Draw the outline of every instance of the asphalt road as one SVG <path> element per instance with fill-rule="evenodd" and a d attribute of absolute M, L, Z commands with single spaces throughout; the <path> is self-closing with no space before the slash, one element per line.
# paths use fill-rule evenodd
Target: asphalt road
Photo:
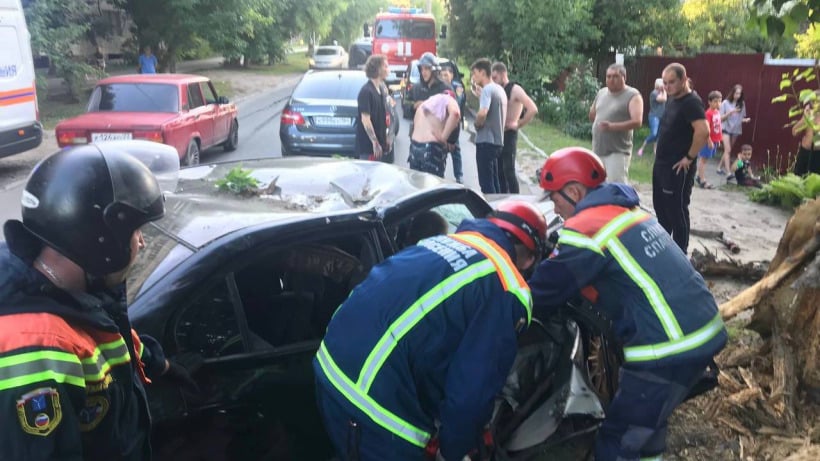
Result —
<path fill-rule="evenodd" d="M 212 148 L 202 153 L 201 163 L 245 160 L 281 156 L 281 146 L 278 133 L 280 113 L 299 78 L 295 77 L 266 92 L 248 96 L 237 102 L 239 112 L 240 140 L 238 149 L 233 152 L 224 152 L 221 147 Z M 0 222 L 4 222 L 8 219 L 20 219 L 20 196 L 28 174 L 38 161 L 57 150 L 53 131 L 45 133 L 43 144 L 37 149 L 13 156 L 0 159 Z M 470 140 L 470 129 L 462 130 L 461 143 L 465 184 L 478 191 L 479 189 L 475 163 L 475 146 Z M 396 165 L 407 167 L 407 158 L 409 151 L 409 132 L 410 120 L 400 119 L 400 131 L 396 141 L 395 160 Z M 452 162 L 449 158 L 445 177 L 453 181 Z"/>

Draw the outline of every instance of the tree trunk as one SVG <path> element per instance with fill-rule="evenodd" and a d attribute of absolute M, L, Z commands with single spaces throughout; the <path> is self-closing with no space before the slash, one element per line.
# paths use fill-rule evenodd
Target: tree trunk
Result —
<path fill-rule="evenodd" d="M 773 378 L 769 402 L 787 427 L 792 426 L 796 412 L 798 386 L 812 391 L 820 388 L 820 252 L 820 197 L 800 207 L 788 222 L 774 258 L 765 277 L 757 283 L 720 307 L 723 318 L 730 318 L 746 308 L 755 307 L 749 327 L 768 339 L 771 345 Z"/>

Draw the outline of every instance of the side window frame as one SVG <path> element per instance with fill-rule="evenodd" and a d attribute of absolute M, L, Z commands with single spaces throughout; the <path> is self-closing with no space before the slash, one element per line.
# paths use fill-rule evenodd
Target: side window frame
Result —
<path fill-rule="evenodd" d="M 188 106 L 189 110 L 193 110 L 200 107 L 204 106 L 205 102 L 202 94 L 198 84 L 187 84 L 188 102 Z"/>
<path fill-rule="evenodd" d="M 205 104 L 208 105 L 217 104 L 218 96 L 213 85 L 211 81 L 204 82 L 200 82 L 199 86 L 203 95 Z M 209 92 L 213 97 L 212 101 L 207 97 Z"/>

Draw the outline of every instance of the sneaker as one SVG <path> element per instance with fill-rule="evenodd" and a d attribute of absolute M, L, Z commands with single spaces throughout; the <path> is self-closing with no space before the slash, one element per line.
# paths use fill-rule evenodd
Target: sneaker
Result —
<path fill-rule="evenodd" d="M 638 157 L 643 155 L 643 148 L 639 148 L 637 152 Z"/>
<path fill-rule="evenodd" d="M 717 169 L 717 174 L 720 175 L 726 175 L 727 173 L 726 171 L 722 169 L 722 167 Z"/>
<path fill-rule="evenodd" d="M 461 176 L 455 178 L 456 182 L 460 184 L 463 184 L 463 177 L 459 177 Z"/>

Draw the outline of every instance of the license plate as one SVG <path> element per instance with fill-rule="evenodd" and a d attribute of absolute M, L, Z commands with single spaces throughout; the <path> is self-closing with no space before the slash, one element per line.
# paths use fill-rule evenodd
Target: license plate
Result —
<path fill-rule="evenodd" d="M 314 117 L 314 123 L 320 126 L 343 127 L 347 127 L 352 125 L 353 121 L 352 117 Z"/>
<path fill-rule="evenodd" d="M 91 138 L 93 142 L 107 141 L 114 140 L 132 140 L 132 133 L 92 133 Z"/>

